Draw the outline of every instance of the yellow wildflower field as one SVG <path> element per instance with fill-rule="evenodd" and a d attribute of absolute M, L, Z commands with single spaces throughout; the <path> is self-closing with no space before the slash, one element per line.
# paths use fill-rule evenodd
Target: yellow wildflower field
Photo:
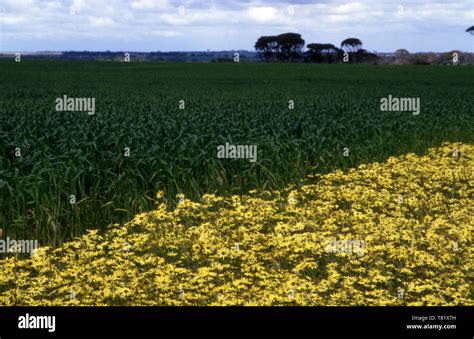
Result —
<path fill-rule="evenodd" d="M 389 159 L 384 163 L 362 165 L 345 173 L 340 171 L 310 177 L 308 184 L 278 192 L 251 192 L 245 196 L 220 197 L 206 194 L 199 203 L 185 199 L 171 212 L 161 203 L 152 211 L 138 215 L 125 225 L 111 225 L 106 232 L 90 231 L 85 235 L 56 249 L 42 247 L 34 251 L 29 258 L 12 255 L 0 261 L 0 305 L 474 305 L 473 289 L 474 165 L 474 145 L 450 143 L 431 150 L 424 156 L 409 154 Z M 164 199 L 161 192 L 156 198 Z"/>

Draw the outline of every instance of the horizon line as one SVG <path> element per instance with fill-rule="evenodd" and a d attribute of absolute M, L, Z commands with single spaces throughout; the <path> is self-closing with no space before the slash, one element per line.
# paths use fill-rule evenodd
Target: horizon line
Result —
<path fill-rule="evenodd" d="M 237 52 L 241 51 L 245 52 L 258 53 L 258 52 L 254 50 L 240 49 L 230 49 L 226 50 L 225 49 L 221 50 L 173 50 L 163 51 L 159 50 L 155 51 L 113 50 L 65 50 L 57 51 L 53 50 L 35 51 L 0 51 L 0 54 L 5 55 L 15 55 L 15 53 L 32 54 L 58 54 L 70 52 L 77 52 L 100 53 L 104 52 L 111 53 L 139 53 L 143 54 L 158 53 L 200 53 L 223 52 Z M 459 50 L 455 49 L 456 50 L 434 51 L 420 51 L 412 52 L 408 50 L 409 54 L 426 53 L 437 53 L 460 52 L 470 54 L 474 54 L 474 52 L 468 51 Z M 394 53 L 397 51 L 377 51 L 373 50 L 367 52 L 378 54 L 385 54 Z"/>

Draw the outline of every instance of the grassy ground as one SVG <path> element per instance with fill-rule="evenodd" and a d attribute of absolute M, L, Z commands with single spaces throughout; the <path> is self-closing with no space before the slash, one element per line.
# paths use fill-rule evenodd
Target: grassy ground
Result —
<path fill-rule="evenodd" d="M 33 61 L 17 63 L 0 61 L 0 226 L 10 237 L 39 239 L 42 244 L 56 245 L 83 233 L 86 228 L 105 227 L 113 222 L 123 222 L 138 212 L 152 209 L 156 203 L 155 192 L 164 191 L 168 205 L 174 205 L 178 192 L 197 200 L 204 192 L 225 196 L 244 193 L 251 189 L 274 191 L 306 180 L 308 174 L 344 170 L 362 163 L 385 160 L 390 156 L 409 152 L 424 153 L 428 147 L 440 145 L 444 141 L 472 143 L 474 122 L 473 103 L 474 67 L 460 67 L 269 64 L 189 64 Z M 421 113 L 417 117 L 408 112 L 379 112 L 380 98 L 390 95 L 397 97 L 420 97 Z M 256 163 L 240 159 L 217 159 L 216 147 L 227 142 L 237 144 L 254 144 L 258 146 L 258 159 Z M 55 112 L 55 98 L 64 96 L 96 98 L 96 115 L 78 112 Z M 295 100 L 295 110 L 288 109 L 288 100 Z M 131 157 L 124 157 L 124 147 L 130 147 Z M 179 110 L 179 100 L 185 100 L 185 110 Z M 76 196 L 77 204 L 70 204 L 70 195 Z M 17 146 L 21 151 L 21 157 L 14 156 Z M 342 156 L 345 147 L 349 150 L 349 157 Z"/>

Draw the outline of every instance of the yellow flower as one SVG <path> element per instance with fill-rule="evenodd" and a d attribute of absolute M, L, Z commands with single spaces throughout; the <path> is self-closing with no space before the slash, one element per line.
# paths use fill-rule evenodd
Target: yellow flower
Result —
<path fill-rule="evenodd" d="M 138 214 L 128 223 L 111 225 L 106 232 L 91 230 L 78 239 L 55 249 L 40 247 L 30 256 L 11 253 L 0 260 L 0 305 L 211 305 L 215 306 L 246 305 L 474 305 L 472 294 L 472 274 L 474 209 L 474 145 L 456 143 L 429 150 L 426 156 L 409 155 L 389 158 L 385 163 L 365 164 L 348 171 L 314 175 L 312 183 L 297 189 L 291 186 L 279 192 L 253 193 L 247 196 L 218 197 L 211 194 L 204 195 L 199 201 L 184 200 L 170 212 L 163 203 L 152 211 Z M 452 158 L 452 148 L 459 149 L 460 158 Z M 337 244 L 331 247 L 326 242 L 337 239 Z M 164 197 L 164 192 L 157 192 L 157 200 Z"/>

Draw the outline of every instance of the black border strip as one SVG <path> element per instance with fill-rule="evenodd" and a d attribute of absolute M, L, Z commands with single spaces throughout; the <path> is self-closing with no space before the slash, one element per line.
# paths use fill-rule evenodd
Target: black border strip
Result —
<path fill-rule="evenodd" d="M 314 337 L 411 337 L 415 338 L 426 337 L 472 338 L 474 333 L 474 307 L 0 307 L 0 339 L 15 337 L 48 337 L 52 338 L 67 337 L 141 337 L 149 335 L 161 337 L 189 337 L 210 336 L 227 337 L 231 336 L 252 337 L 272 336 L 297 337 L 303 336 Z M 18 318 L 27 314 L 41 316 L 55 316 L 56 328 L 53 334 L 46 329 L 18 329 Z M 407 324 L 455 324 L 457 329 L 425 329 L 419 330 L 407 329 Z M 412 316 L 435 317 L 424 322 L 412 319 Z M 437 316 L 447 316 L 448 319 L 440 320 Z M 454 316 L 456 320 L 447 320 Z"/>

